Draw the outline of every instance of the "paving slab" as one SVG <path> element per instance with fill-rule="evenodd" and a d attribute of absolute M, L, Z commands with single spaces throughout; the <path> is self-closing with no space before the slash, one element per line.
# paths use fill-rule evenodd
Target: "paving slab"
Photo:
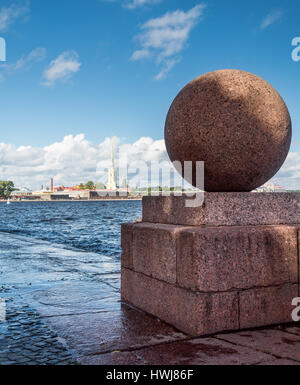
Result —
<path fill-rule="evenodd" d="M 111 308 L 108 304 L 105 312 L 66 316 L 62 317 L 54 317 L 48 318 L 47 322 L 55 329 L 59 336 L 63 338 L 71 349 L 75 349 L 80 356 L 90 354 L 102 353 L 120 350 L 128 350 L 176 340 L 184 339 L 187 337 L 182 333 L 177 331 L 170 326 L 153 317 L 118 302 L 119 306 L 117 309 L 112 303 Z"/>
<path fill-rule="evenodd" d="M 272 329 L 266 329 L 264 330 L 244 331 L 235 333 L 218 335 L 217 338 L 223 340 L 233 343 L 237 345 L 244 346 L 263 352 L 271 354 L 279 358 L 284 358 L 296 361 L 300 363 L 300 336 L 295 335 L 281 331 Z"/>
<path fill-rule="evenodd" d="M 135 365 L 149 365 L 149 363 L 139 355 L 139 351 L 134 351 L 124 352 L 116 351 L 111 353 L 105 354 L 88 356 L 84 356 L 80 361 L 80 365 L 94 365 L 92 366 L 101 365 L 106 365 L 104 366 L 110 365 L 114 366 Z"/>
<path fill-rule="evenodd" d="M 68 281 L 64 282 L 51 282 L 51 284 L 34 285 L 26 288 L 20 289 L 20 294 L 23 299 L 33 305 L 43 317 L 47 317 L 87 313 L 101 312 L 105 312 L 108 306 L 112 310 L 119 307 L 119 293 L 108 284 L 101 281 Z"/>
<path fill-rule="evenodd" d="M 285 331 L 285 332 L 293 334 L 300 336 L 300 322 L 296 323 L 291 326 L 292 325 L 280 325 L 275 328 L 277 330 Z"/>
<path fill-rule="evenodd" d="M 81 362 L 82 364 L 97 365 L 104 365 L 111 362 L 118 362 L 124 365 L 146 364 L 149 365 L 253 365 L 271 361 L 276 359 L 272 355 L 259 352 L 247 347 L 239 346 L 212 338 L 201 338 L 185 341 L 175 342 L 159 345 L 137 350 L 133 352 L 117 352 L 113 354 L 107 354 L 88 357 L 84 358 Z"/>
<path fill-rule="evenodd" d="M 289 360 L 285 359 L 277 359 L 272 361 L 264 362 L 257 365 L 272 366 L 299 366 L 300 364 L 299 362 Z"/>

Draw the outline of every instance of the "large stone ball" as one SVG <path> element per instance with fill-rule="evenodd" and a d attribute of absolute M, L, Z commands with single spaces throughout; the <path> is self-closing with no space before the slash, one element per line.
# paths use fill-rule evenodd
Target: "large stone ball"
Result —
<path fill-rule="evenodd" d="M 194 166 L 197 161 L 205 161 L 204 186 L 205 191 L 214 192 L 248 192 L 262 185 L 273 177 L 282 165 L 286 158 L 290 147 L 292 131 L 290 115 L 282 98 L 272 86 L 260 77 L 247 72 L 236 70 L 221 70 L 203 75 L 190 82 L 178 95 L 171 106 L 165 123 L 165 136 L 167 151 L 172 162 L 177 161 L 192 161 Z M 196 187 L 196 179 L 194 174 L 192 183 Z"/>

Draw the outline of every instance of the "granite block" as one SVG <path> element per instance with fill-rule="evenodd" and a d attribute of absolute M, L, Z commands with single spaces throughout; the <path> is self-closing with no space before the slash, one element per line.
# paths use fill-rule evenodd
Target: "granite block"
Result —
<path fill-rule="evenodd" d="M 287 284 L 281 286 L 247 290 L 242 292 L 239 295 L 240 311 L 240 325 L 241 329 L 251 328 L 269 325 L 292 322 L 292 312 L 294 309 L 292 302 L 293 298 L 298 296 L 298 284 Z"/>
<path fill-rule="evenodd" d="M 132 268 L 133 266 L 132 252 L 133 236 L 133 229 L 134 223 L 126 223 L 121 225 L 121 243 L 122 251 L 121 260 L 122 266 L 126 267 L 127 268 Z"/>
<path fill-rule="evenodd" d="M 205 294 L 192 292 L 141 274 L 125 268 L 122 268 L 122 299 L 138 308 L 159 318 L 172 325 L 179 330 L 191 335 L 207 335 L 226 330 L 237 330 L 239 326 L 238 317 L 238 298 L 236 292 Z"/>
<path fill-rule="evenodd" d="M 133 270 L 170 283 L 176 283 L 176 238 L 180 231 L 181 227 L 170 225 L 143 223 L 134 225 L 133 230 L 132 252 L 133 258 Z"/>
<path fill-rule="evenodd" d="M 298 283 L 298 266 L 297 227 L 293 226 L 243 226 L 241 227 L 202 227 L 187 228 L 179 232 L 177 244 L 177 281 L 179 286 L 196 291 L 226 291 L 234 289 L 245 289 L 254 287 L 271 286 L 287 283 Z"/>
<path fill-rule="evenodd" d="M 186 201 L 193 199 L 185 194 L 181 196 L 176 196 L 173 194 L 167 197 L 161 196 L 147 196 L 143 198 L 143 221 L 145 222 L 192 226 L 199 226 L 203 225 L 212 226 L 227 226 L 272 225 L 289 225 L 300 224 L 300 193 L 204 193 L 204 205 L 197 207 L 186 207 Z"/>

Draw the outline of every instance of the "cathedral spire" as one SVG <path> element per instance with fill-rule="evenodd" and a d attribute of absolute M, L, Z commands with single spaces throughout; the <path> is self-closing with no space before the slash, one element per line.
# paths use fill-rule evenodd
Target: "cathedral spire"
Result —
<path fill-rule="evenodd" d="M 114 141 L 112 137 L 111 142 L 111 166 L 114 170 L 115 166 L 114 151 Z"/>
<path fill-rule="evenodd" d="M 117 181 L 116 174 L 115 164 L 114 149 L 114 142 L 112 137 L 111 142 L 111 167 L 109 170 L 107 188 L 109 190 L 117 190 L 116 179 Z"/>

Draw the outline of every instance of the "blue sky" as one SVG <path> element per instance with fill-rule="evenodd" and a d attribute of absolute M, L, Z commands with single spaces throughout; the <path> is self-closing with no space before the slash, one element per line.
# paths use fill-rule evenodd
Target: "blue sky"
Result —
<path fill-rule="evenodd" d="M 132 144 L 147 136 L 160 146 L 163 135 L 165 117 L 171 102 L 182 87 L 192 79 L 204 73 L 223 68 L 234 68 L 250 71 L 269 81 L 281 94 L 289 107 L 293 122 L 292 158 L 289 166 L 279 177 L 279 182 L 300 188 L 300 112 L 299 108 L 300 92 L 299 81 L 300 63 L 292 60 L 292 38 L 300 36 L 299 17 L 299 2 L 295 0 L 283 1 L 266 0 L 262 1 L 214 0 L 201 1 L 189 0 L 14 0 L 0 0 L 0 34 L 7 42 L 7 61 L 0 64 L 0 83 L 1 95 L 0 116 L 1 132 L 0 141 L 7 155 L 9 151 L 22 151 L 24 146 L 31 146 L 33 153 L 58 143 L 63 143 L 64 137 L 78 138 L 95 146 L 104 143 L 106 137 L 116 136 L 121 143 Z M 21 183 L 28 184 L 27 179 L 20 176 L 23 172 L 15 173 L 6 165 L 1 174 L 14 176 Z M 178 36 L 168 37 L 167 26 L 171 24 L 178 32 Z M 36 176 L 36 184 L 43 181 L 42 176 Z M 25 158 L 31 155 L 27 152 Z"/>

